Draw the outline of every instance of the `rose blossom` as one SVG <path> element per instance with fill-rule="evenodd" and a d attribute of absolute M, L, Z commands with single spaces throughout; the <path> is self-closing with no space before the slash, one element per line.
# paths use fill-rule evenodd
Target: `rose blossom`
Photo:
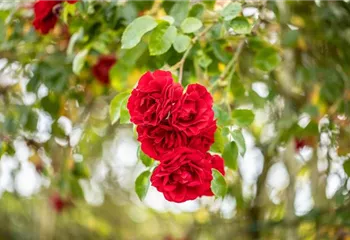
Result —
<path fill-rule="evenodd" d="M 116 62 L 117 61 L 115 56 L 109 55 L 105 55 L 107 56 L 101 56 L 98 61 L 92 68 L 92 72 L 96 79 L 101 83 L 107 85 L 110 83 L 109 72 L 110 70 Z"/>
<path fill-rule="evenodd" d="M 139 81 L 137 87 L 133 90 L 129 99 L 127 105 L 131 118 L 131 122 L 138 125 L 146 125 L 155 126 L 169 117 L 170 112 L 182 95 L 183 89 L 181 85 L 173 82 L 172 76 L 170 72 L 159 70 L 154 71 L 156 72 L 148 72 L 143 75 Z"/>
<path fill-rule="evenodd" d="M 223 174 L 224 174 L 224 167 L 223 159 L 218 156 L 211 156 L 208 152 L 207 154 L 197 150 L 185 147 L 180 147 L 166 153 L 161 158 L 161 163 L 154 171 L 151 177 L 151 182 L 153 186 L 157 188 L 157 190 L 163 193 L 165 198 L 169 201 L 178 202 L 184 202 L 188 200 L 193 200 L 201 196 L 212 196 L 213 194 L 210 188 L 212 178 L 212 168 L 215 168 Z"/>
<path fill-rule="evenodd" d="M 35 18 L 33 22 L 34 27 L 43 34 L 47 34 L 55 25 L 58 19 L 57 17 L 57 13 L 54 12 L 54 7 L 56 6 L 60 7 L 61 1 L 53 1 L 39 0 L 34 4 L 34 8 Z"/>
<path fill-rule="evenodd" d="M 214 117 L 214 112 L 212 108 L 213 104 L 213 100 L 212 97 L 205 87 L 199 84 L 190 84 L 180 100 L 176 105 L 171 115 L 171 123 L 178 131 L 183 131 L 189 136 L 199 135 L 202 131 L 206 131 L 209 125 L 213 123 Z"/>
<path fill-rule="evenodd" d="M 181 146 L 188 147 L 204 152 L 208 151 L 210 147 L 214 142 L 214 135 L 216 128 L 216 123 L 214 120 L 207 130 L 198 135 L 189 137 L 182 131 L 179 131 L 170 126 L 168 122 L 165 121 L 156 126 L 137 126 L 138 137 L 138 141 L 141 142 L 141 148 L 143 152 L 149 156 L 154 159 L 159 160 L 160 156 L 165 153 L 174 149 Z"/>
<path fill-rule="evenodd" d="M 49 1 L 45 0 L 37 0 L 34 5 L 34 9 L 35 19 L 34 18 L 33 24 L 36 30 L 37 30 L 43 34 L 47 34 L 55 25 L 57 23 L 59 11 L 63 0 L 53 0 Z M 73 4 L 77 2 L 78 1 L 75 0 L 71 1 L 67 1 L 68 3 Z"/>

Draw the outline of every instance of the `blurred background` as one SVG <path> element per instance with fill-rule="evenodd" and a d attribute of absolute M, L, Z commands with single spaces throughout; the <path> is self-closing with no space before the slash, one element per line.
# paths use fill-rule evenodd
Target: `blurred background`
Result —
<path fill-rule="evenodd" d="M 349 123 L 350 79 L 350 1 L 116 1 L 79 1 L 75 4 L 61 2 L 57 14 L 58 22 L 48 34 L 41 34 L 33 28 L 33 1 L 0 1 L 0 239 L 162 239 L 166 240 L 257 239 L 350 239 L 350 211 L 348 175 L 350 171 L 349 151 L 350 145 Z M 112 124 L 109 116 L 112 99 L 120 93 L 130 91 L 144 72 L 156 69 L 171 70 L 176 79 L 183 74 L 183 85 L 198 82 L 206 86 L 214 98 L 214 109 L 220 131 L 216 133 L 212 152 L 224 154 L 227 144 L 234 140 L 241 149 L 243 143 L 245 151 L 235 155 L 235 167 L 226 167 L 227 194 L 224 198 L 206 197 L 179 204 L 169 202 L 151 185 L 144 200 L 140 201 L 134 189 L 136 178 L 153 163 L 140 152 L 134 127 L 129 121 L 124 101 L 119 108 L 120 120 Z M 149 51 L 153 44 L 148 33 L 131 49 L 121 49 L 123 31 L 136 19 L 147 14 L 158 21 L 173 21 L 178 31 L 192 41 L 182 50 L 174 46 L 153 56 Z M 107 69 L 108 83 L 100 82 L 91 70 L 104 55 L 116 57 L 116 64 Z M 202 25 L 198 32 L 186 32 L 180 23 L 187 17 L 199 19 Z M 254 115 L 253 120 L 246 124 L 245 116 L 235 116 L 235 109 L 247 109 Z M 186 50 L 187 58 L 182 62 Z"/>

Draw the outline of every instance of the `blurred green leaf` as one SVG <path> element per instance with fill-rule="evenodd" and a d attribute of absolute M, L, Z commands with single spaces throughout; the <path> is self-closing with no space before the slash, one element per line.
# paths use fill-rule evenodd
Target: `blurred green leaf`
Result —
<path fill-rule="evenodd" d="M 176 37 L 177 31 L 176 27 L 172 26 L 171 25 L 170 27 L 168 22 L 162 22 L 158 24 L 158 25 L 152 32 L 150 37 L 149 46 L 149 51 L 151 56 L 164 54 L 166 52 L 170 49 L 172 44 Z"/>
<path fill-rule="evenodd" d="M 25 129 L 31 132 L 33 132 L 37 130 L 38 119 L 38 115 L 37 113 L 33 111 L 29 111 L 27 117 L 26 124 L 24 126 Z"/>
<path fill-rule="evenodd" d="M 197 54 L 197 59 L 199 66 L 201 66 L 203 68 L 207 68 L 212 63 L 212 59 L 206 54 L 202 51 L 198 51 Z"/>
<path fill-rule="evenodd" d="M 263 71 L 271 71 L 275 69 L 280 63 L 281 62 L 281 58 L 277 50 L 271 47 L 267 47 L 269 48 L 264 48 L 257 52 L 257 53 L 254 60 L 254 66 Z"/>
<path fill-rule="evenodd" d="M 181 28 L 184 33 L 192 33 L 197 31 L 203 26 L 202 22 L 198 19 L 193 17 L 187 17 L 181 24 Z"/>
<path fill-rule="evenodd" d="M 135 191 L 141 201 L 143 201 L 147 194 L 149 186 L 150 186 L 150 178 L 151 172 L 147 170 L 148 171 L 145 171 L 138 176 L 135 182 Z"/>
<path fill-rule="evenodd" d="M 123 101 L 131 94 L 128 92 L 124 92 L 119 94 L 114 97 L 110 104 L 109 112 L 112 125 L 113 124 L 115 123 L 120 119 L 122 107 Z"/>
<path fill-rule="evenodd" d="M 76 43 L 84 37 L 84 29 L 85 28 L 81 27 L 80 26 L 79 31 L 75 32 L 71 37 L 69 41 L 69 43 L 67 49 L 67 54 L 70 55 L 73 53 L 74 47 Z"/>
<path fill-rule="evenodd" d="M 74 16 L 74 15 L 76 11 L 76 5 L 74 4 L 65 3 L 63 8 L 63 12 L 62 14 L 64 23 L 67 24 L 68 22 L 68 17 L 70 16 Z"/>
<path fill-rule="evenodd" d="M 136 19 L 128 25 L 123 34 L 121 40 L 123 49 L 129 49 L 135 47 L 141 40 L 142 36 L 153 29 L 157 27 L 157 23 L 153 17 L 149 16 L 143 16 Z"/>
<path fill-rule="evenodd" d="M 84 193 L 82 188 L 80 184 L 79 183 L 78 179 L 77 179 L 74 177 L 70 177 L 69 183 L 69 187 L 72 195 L 72 197 L 80 199 L 83 199 L 84 197 Z"/>
<path fill-rule="evenodd" d="M 282 45 L 286 47 L 295 47 L 297 44 L 298 39 L 299 35 L 299 31 L 297 30 L 291 30 L 287 32 L 282 36 Z"/>
<path fill-rule="evenodd" d="M 234 123 L 242 127 L 248 126 L 249 125 L 253 122 L 255 117 L 253 112 L 251 110 L 245 109 L 237 109 L 232 112 L 232 117 L 234 121 Z"/>
<path fill-rule="evenodd" d="M 88 49 L 81 50 L 83 51 L 78 52 L 73 61 L 73 71 L 76 75 L 80 75 L 79 74 L 83 67 L 85 62 L 86 57 L 89 51 Z"/>
<path fill-rule="evenodd" d="M 75 177 L 80 178 L 89 178 L 90 176 L 90 171 L 87 165 L 82 161 L 80 162 L 74 162 L 74 166 L 72 172 Z"/>
<path fill-rule="evenodd" d="M 236 2 L 235 2 L 227 5 L 220 13 L 222 17 L 223 17 L 225 21 L 229 21 L 233 19 L 239 15 L 242 10 L 242 7 L 240 3 Z"/>
<path fill-rule="evenodd" d="M 214 41 L 211 43 L 213 50 L 213 52 L 217 59 L 222 62 L 227 64 L 232 57 L 230 53 L 225 49 L 227 47 L 222 43 L 224 42 Z"/>
<path fill-rule="evenodd" d="M 240 153 L 243 157 L 244 156 L 246 151 L 246 146 L 244 137 L 241 130 L 235 130 L 231 132 L 231 137 L 232 135 L 233 140 L 237 145 Z"/>
<path fill-rule="evenodd" d="M 44 111 L 48 112 L 53 118 L 56 118 L 58 115 L 60 108 L 60 104 L 59 99 L 57 95 L 52 93 L 49 93 L 48 95 L 40 100 L 41 105 Z"/>
<path fill-rule="evenodd" d="M 120 124 L 127 124 L 131 123 L 130 120 L 130 115 L 128 110 L 127 107 L 128 98 L 125 98 L 122 103 L 120 113 Z"/>
<path fill-rule="evenodd" d="M 231 21 L 230 25 L 234 31 L 235 33 L 240 34 L 249 34 L 251 31 L 251 26 L 246 18 L 242 17 L 237 17 Z"/>
<path fill-rule="evenodd" d="M 202 3 L 198 3 L 192 6 L 188 15 L 191 17 L 199 18 L 200 19 L 203 14 L 203 13 L 205 9 L 204 5 Z"/>
<path fill-rule="evenodd" d="M 238 162 L 237 164 L 238 154 L 238 148 L 236 143 L 232 141 L 233 142 L 230 142 L 225 145 L 222 157 L 224 158 L 226 166 L 233 170 L 237 170 Z"/>
<path fill-rule="evenodd" d="M 179 53 L 181 53 L 187 50 L 190 45 L 191 41 L 190 37 L 187 36 L 182 34 L 177 34 L 177 35 L 173 43 L 173 46 L 175 50 Z"/>
<path fill-rule="evenodd" d="M 212 172 L 213 178 L 211 182 L 211 189 L 213 193 L 216 197 L 223 197 L 226 195 L 227 189 L 227 185 L 225 180 L 221 173 L 217 170 L 216 169 L 212 169 Z"/>
<path fill-rule="evenodd" d="M 243 98 L 245 95 L 245 90 L 244 86 L 241 82 L 237 74 L 233 74 L 232 78 L 230 79 L 229 88 L 232 94 L 235 99 L 239 98 Z"/>
<path fill-rule="evenodd" d="M 138 149 L 138 157 L 146 167 L 148 167 L 152 165 L 153 163 L 153 159 L 148 156 L 144 153 L 140 147 Z"/>
<path fill-rule="evenodd" d="M 343 163 L 343 168 L 345 172 L 349 177 L 350 175 L 350 160 L 349 159 L 347 160 Z"/>
<path fill-rule="evenodd" d="M 205 5 L 206 6 L 210 9 L 213 9 L 215 5 L 216 0 L 203 0 L 203 2 Z"/>
<path fill-rule="evenodd" d="M 220 128 L 217 128 L 217 129 L 214 135 L 215 142 L 214 143 L 211 147 L 210 151 L 220 153 L 222 153 L 224 149 L 224 138 L 223 140 L 222 132 Z"/>
<path fill-rule="evenodd" d="M 216 105 L 215 104 L 213 108 L 215 115 L 216 120 L 217 118 L 217 124 L 222 127 L 229 125 L 231 121 L 229 113 L 221 108 L 220 106 Z"/>
<path fill-rule="evenodd" d="M 175 19 L 175 23 L 178 27 L 182 21 L 187 17 L 189 10 L 189 1 L 187 0 L 183 0 L 185 1 L 176 1 L 174 5 L 172 7 L 169 14 L 170 15 Z"/>

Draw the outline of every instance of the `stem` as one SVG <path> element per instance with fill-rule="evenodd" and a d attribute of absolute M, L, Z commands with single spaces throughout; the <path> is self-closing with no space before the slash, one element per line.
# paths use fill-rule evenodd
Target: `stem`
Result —
<path fill-rule="evenodd" d="M 178 68 L 179 68 L 179 83 L 182 84 L 183 74 L 183 69 L 185 61 L 189 53 L 193 47 L 200 37 L 201 37 L 205 34 L 213 27 L 214 23 L 205 28 L 205 29 L 192 39 L 192 42 L 184 54 L 180 61 L 173 66 L 172 69 L 175 70 Z"/>
<path fill-rule="evenodd" d="M 193 44 L 191 44 L 184 54 L 180 62 L 179 77 L 179 83 L 182 84 L 183 73 L 183 69 L 185 61 L 189 53 L 193 46 Z"/>
<path fill-rule="evenodd" d="M 245 41 L 245 38 L 238 43 L 237 49 L 233 57 L 227 65 L 225 69 L 221 75 L 220 76 L 218 81 L 223 81 L 227 76 L 231 69 L 231 67 L 233 71 L 236 63 L 239 56 L 243 49 Z"/>

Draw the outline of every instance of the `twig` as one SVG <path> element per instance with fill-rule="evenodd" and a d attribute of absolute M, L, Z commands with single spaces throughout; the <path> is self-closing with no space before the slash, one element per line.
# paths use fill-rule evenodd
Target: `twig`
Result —
<path fill-rule="evenodd" d="M 175 70 L 178 68 L 179 68 L 179 81 L 180 85 L 182 83 L 183 73 L 183 69 L 185 61 L 189 53 L 193 47 L 200 37 L 201 37 L 205 34 L 213 27 L 214 23 L 208 26 L 201 32 L 192 39 L 191 43 L 181 59 L 181 60 L 171 67 L 174 71 Z"/>
<path fill-rule="evenodd" d="M 243 49 L 245 41 L 245 38 L 238 43 L 237 49 L 233 57 L 227 65 L 224 71 L 220 76 L 218 81 L 223 81 L 227 76 L 232 67 L 233 70 L 235 65 L 237 61 L 237 60 Z"/>

